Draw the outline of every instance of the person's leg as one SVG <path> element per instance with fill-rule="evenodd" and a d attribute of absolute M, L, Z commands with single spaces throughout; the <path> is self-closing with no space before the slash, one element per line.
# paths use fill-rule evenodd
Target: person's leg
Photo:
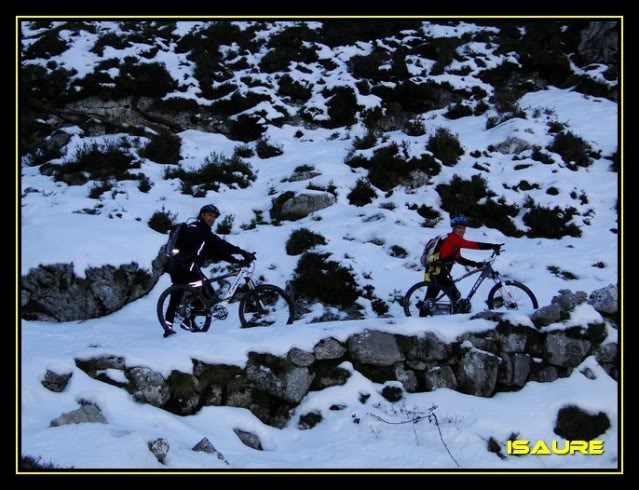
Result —
<path fill-rule="evenodd" d="M 165 329 L 172 329 L 176 311 L 183 298 L 183 291 L 177 291 L 172 294 L 167 309 L 165 316 Z M 195 273 L 185 272 L 176 272 L 170 275 L 172 283 L 175 285 L 187 284 L 191 282 L 199 280 L 199 276 Z"/>
<path fill-rule="evenodd" d="M 420 309 L 419 316 L 424 317 L 430 316 L 431 312 L 426 306 L 427 300 L 434 299 L 439 295 L 440 289 L 437 285 L 436 276 L 431 276 L 431 282 L 427 289 L 426 296 L 425 294 L 424 302 L 420 305 Z"/>
<path fill-rule="evenodd" d="M 455 285 L 452 278 L 449 274 L 444 274 L 440 277 L 439 282 L 442 287 L 446 289 L 448 293 L 450 298 L 453 302 L 457 302 L 461 297 L 461 293 Z"/>

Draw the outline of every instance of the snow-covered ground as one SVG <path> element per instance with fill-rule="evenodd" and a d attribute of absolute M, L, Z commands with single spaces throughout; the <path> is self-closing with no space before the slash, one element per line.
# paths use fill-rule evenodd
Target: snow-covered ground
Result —
<path fill-rule="evenodd" d="M 389 404 L 379 393 L 382 388 L 355 372 L 345 385 L 309 393 L 283 431 L 263 424 L 246 409 L 207 406 L 194 416 L 180 417 L 151 406 L 137 404 L 124 390 L 93 380 L 75 366 L 74 358 L 103 353 L 123 355 L 128 365 L 145 365 L 166 374 L 175 369 L 190 372 L 192 359 L 243 366 L 249 350 L 282 354 L 292 347 L 309 348 L 327 334 L 342 339 L 365 328 L 408 334 L 431 330 L 448 342 L 462 332 L 492 328 L 492 323 L 461 316 L 432 320 L 406 319 L 400 306 L 390 300 L 423 278 L 419 258 L 426 240 L 449 231 L 448 216 L 433 229 L 420 227 L 423 219 L 406 205 L 441 207 L 435 187 L 457 176 L 467 179 L 476 174 L 473 164 L 489 162 L 488 186 L 499 196 L 521 207 L 527 195 L 543 206 L 575 207 L 579 213 L 572 221 L 583 230 L 580 238 L 544 239 L 513 238 L 486 227 L 467 230 L 466 239 L 505 244 L 505 251 L 494 265 L 505 276 L 528 284 L 543 306 L 561 289 L 592 291 L 618 282 L 617 227 L 618 180 L 606 158 L 618 148 L 617 103 L 564 89 L 550 88 L 525 95 L 518 103 L 530 115 L 486 130 L 487 114 L 448 120 L 440 110 L 426 114 L 427 135 L 412 138 L 398 131 L 387 133 L 389 141 L 409 141 L 411 152 L 419 156 L 438 127 L 445 127 L 457 134 L 466 151 L 455 168 L 444 167 L 429 185 L 413 190 L 399 187 L 387 198 L 381 191 L 371 205 L 351 207 L 346 196 L 357 180 L 368 172 L 343 164 L 355 136 L 365 135 L 364 127 L 304 130 L 304 136 L 296 139 L 297 126 L 270 127 L 265 135 L 285 150 L 282 156 L 267 159 L 247 158 L 258 178 L 247 190 L 223 187 L 201 199 L 181 194 L 179 180 L 163 180 L 164 166 L 145 159 L 137 172 L 145 174 L 154 185 L 148 193 L 139 192 L 136 181 L 122 181 L 98 200 L 87 197 L 92 181 L 82 186 L 67 186 L 39 173 L 38 167 L 21 167 L 21 275 L 41 264 L 72 263 L 79 277 L 88 267 L 135 262 L 148 269 L 167 237 L 147 227 L 148 218 L 163 207 L 185 220 L 210 201 L 236 220 L 229 242 L 257 253 L 258 272 L 267 282 L 281 286 L 291 279 L 299 257 L 286 255 L 285 244 L 292 231 L 305 227 L 323 235 L 329 243 L 316 249 L 331 253 L 331 259 L 352 267 L 359 286 L 374 285 L 376 295 L 390 304 L 390 319 L 378 319 L 368 300 L 360 299 L 366 320 L 309 324 L 318 309 L 290 327 L 278 329 L 239 330 L 236 311 L 202 335 L 181 334 L 163 340 L 155 315 L 155 302 L 169 280 L 164 275 L 151 293 L 108 317 L 77 323 L 21 322 L 21 440 L 23 453 L 77 468 L 223 468 L 225 463 L 190 448 L 205 435 L 235 468 L 456 468 L 440 441 L 437 427 L 425 420 L 417 424 L 391 425 L 378 420 L 406 421 L 406 410 L 427 411 L 434 403 L 446 445 L 462 468 L 613 468 L 617 466 L 617 385 L 590 356 L 583 364 L 596 374 L 592 381 L 575 369 L 571 376 L 546 384 L 530 382 L 520 391 L 479 398 L 444 389 L 406 396 L 404 408 Z M 514 432 L 529 440 L 552 440 L 556 410 L 569 403 L 609 414 L 612 426 L 601 438 L 607 447 L 604 456 L 531 456 L 502 460 L 485 449 L 490 436 L 502 443 Z M 589 167 L 574 172 L 564 167 L 558 154 L 552 166 L 497 153 L 473 159 L 470 154 L 516 135 L 545 148 L 552 140 L 547 127 L 548 120 L 563 122 L 603 155 Z M 286 191 L 303 191 L 311 181 L 284 182 L 299 165 L 313 165 L 322 175 L 311 180 L 317 186 L 336 185 L 338 203 L 303 220 L 240 230 L 261 210 L 268 223 L 272 198 Z M 219 135 L 190 130 L 178 134 L 182 140 L 181 165 L 196 168 L 214 151 L 229 157 L 238 143 Z M 151 46 L 137 45 L 118 52 L 108 47 L 102 58 L 88 51 L 97 36 L 86 32 L 72 39 L 72 48 L 54 60 L 84 76 L 96 62 L 115 56 L 135 55 Z M 339 48 L 321 47 L 320 58 L 332 57 L 339 67 L 314 89 L 315 98 L 324 87 L 356 85 L 345 64 L 351 56 L 370 53 L 370 42 Z M 76 408 L 79 399 L 97 401 L 110 424 L 86 424 L 49 428 L 49 420 Z M 85 136 L 79 128 L 68 128 L 73 136 L 58 164 L 69 160 L 78 146 L 127 138 L 135 154 L 149 139 L 125 135 Z M 51 393 L 39 383 L 48 368 L 74 372 L 69 388 L 63 393 Z M 194 81 L 188 64 L 178 62 L 172 47 L 157 54 L 176 80 Z M 166 465 L 162 467 L 147 449 L 147 440 L 164 437 L 172 444 Z M 458 36 L 476 27 L 463 22 L 455 28 L 424 23 L 424 32 L 439 36 Z M 261 453 L 242 445 L 232 428 L 256 432 L 266 449 Z M 298 415 L 320 409 L 325 420 L 312 430 L 300 431 L 296 424 Z M 443 75 L 433 78 L 460 86 L 485 85 L 478 78 Z M 483 310 L 490 284 L 484 283 L 473 299 L 473 312 Z M 542 188 L 521 193 L 508 189 L 524 179 Z M 551 265 L 578 277 L 570 282 L 549 272 Z M 393 244 L 409 252 L 405 260 L 388 255 Z M 487 251 L 464 251 L 464 256 L 474 261 L 487 257 Z M 375 96 L 357 98 L 359 103 L 370 107 L 380 103 Z M 179 22 L 181 34 L 198 27 L 199 22 Z M 75 212 L 103 204 L 96 216 Z M 570 196 L 572 192 L 589 196 L 586 205 Z M 472 278 L 459 285 L 463 295 L 471 289 Z M 302 76 L 313 85 L 320 75 L 314 72 Z M 358 401 L 361 391 L 372 395 L 365 405 Z M 496 65 L 502 59 L 488 52 L 487 61 Z M 560 190 L 556 197 L 545 193 L 550 185 Z M 512 169 L 521 162 L 534 164 L 525 170 Z M 523 231 L 522 211 L 514 223 Z M 347 406 L 341 411 L 329 410 L 335 403 Z M 105 28 L 118 30 L 115 23 L 104 23 Z M 379 207 L 393 202 L 394 210 Z"/>

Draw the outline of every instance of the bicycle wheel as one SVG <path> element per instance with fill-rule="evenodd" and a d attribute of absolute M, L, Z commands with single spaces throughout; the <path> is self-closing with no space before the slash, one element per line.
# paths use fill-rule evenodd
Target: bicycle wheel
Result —
<path fill-rule="evenodd" d="M 243 328 L 262 326 L 280 326 L 292 323 L 294 318 L 294 310 L 292 301 L 282 289 L 276 286 L 270 285 L 259 285 L 245 294 L 242 298 L 239 305 L 239 317 Z"/>
<path fill-rule="evenodd" d="M 175 329 L 179 327 L 187 330 L 196 331 L 207 331 L 210 326 L 212 318 L 209 302 L 201 295 L 201 290 L 184 285 L 173 285 L 168 288 L 160 295 L 157 305 L 157 315 L 161 325 L 166 330 L 168 327 L 165 316 L 172 294 L 182 294 L 182 298 L 176 309 L 175 317 L 170 328 Z"/>
<path fill-rule="evenodd" d="M 446 289 L 441 288 L 436 298 L 427 300 L 426 297 L 427 290 L 431 283 L 427 281 L 422 281 L 412 286 L 403 298 L 403 307 L 406 316 L 427 317 L 432 316 L 453 314 L 453 303 Z"/>
<path fill-rule="evenodd" d="M 538 309 L 538 302 L 535 296 L 529 288 L 520 282 L 508 280 L 500 284 L 496 284 L 489 293 L 487 301 L 488 308 L 491 310 L 504 311 Z"/>

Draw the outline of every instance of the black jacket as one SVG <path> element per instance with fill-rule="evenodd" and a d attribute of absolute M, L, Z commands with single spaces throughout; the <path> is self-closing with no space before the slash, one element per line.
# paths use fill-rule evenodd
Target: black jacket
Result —
<path fill-rule="evenodd" d="M 195 262 L 198 266 L 202 266 L 206 260 L 212 260 L 217 261 L 222 260 L 232 263 L 236 263 L 240 261 L 232 255 L 246 253 L 244 250 L 227 242 L 213 233 L 211 228 L 203 221 L 199 219 L 192 223 L 188 224 L 181 234 L 178 241 L 178 248 L 180 251 L 173 259 L 172 268 L 186 270 L 190 269 Z"/>

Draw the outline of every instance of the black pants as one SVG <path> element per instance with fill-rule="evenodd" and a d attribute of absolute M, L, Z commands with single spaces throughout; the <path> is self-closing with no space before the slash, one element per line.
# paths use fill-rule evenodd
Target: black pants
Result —
<path fill-rule="evenodd" d="M 202 276 L 198 268 L 194 267 L 192 271 L 186 270 L 170 270 L 169 272 L 173 285 L 185 285 L 189 283 L 201 280 Z M 180 291 L 172 293 L 165 316 L 166 326 L 167 328 L 171 328 L 174 320 L 176 311 L 182 299 L 184 293 L 183 291 Z"/>
<path fill-rule="evenodd" d="M 449 294 L 449 296 L 452 301 L 457 301 L 461 298 L 461 294 L 455 285 L 449 272 L 443 271 L 441 273 L 431 278 L 431 283 L 428 288 L 426 296 L 426 299 L 432 299 L 437 297 L 442 288 L 446 290 Z"/>

